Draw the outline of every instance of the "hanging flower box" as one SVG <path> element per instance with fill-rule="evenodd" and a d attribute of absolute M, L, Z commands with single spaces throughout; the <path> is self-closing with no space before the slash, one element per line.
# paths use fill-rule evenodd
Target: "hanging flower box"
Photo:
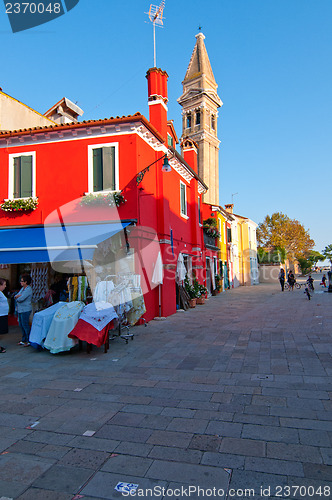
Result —
<path fill-rule="evenodd" d="M 219 239 L 221 235 L 217 228 L 217 220 L 211 217 L 203 221 L 203 230 L 205 234 L 212 238 L 217 238 Z"/>
<path fill-rule="evenodd" d="M 103 206 L 118 207 L 122 204 L 126 203 L 128 201 L 124 197 L 121 191 L 119 192 L 100 193 L 98 194 L 90 193 L 85 195 L 82 199 L 80 203 L 81 206 L 92 206 L 94 207 L 99 206 Z"/>
<path fill-rule="evenodd" d="M 27 211 L 32 211 L 36 209 L 39 203 L 38 198 L 28 197 L 30 198 L 22 198 L 6 200 L 0 205 L 1 210 L 8 212 Z"/>

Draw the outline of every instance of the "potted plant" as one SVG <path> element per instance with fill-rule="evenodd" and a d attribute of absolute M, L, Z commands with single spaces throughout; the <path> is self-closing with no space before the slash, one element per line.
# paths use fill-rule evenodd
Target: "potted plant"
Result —
<path fill-rule="evenodd" d="M 184 287 L 189 297 L 189 305 L 192 309 L 193 308 L 196 306 L 197 294 L 196 290 L 195 290 L 193 285 L 190 284 L 189 279 L 187 274 L 184 280 Z"/>
<path fill-rule="evenodd" d="M 221 293 L 220 292 L 222 289 L 222 277 L 218 274 L 216 274 L 215 277 L 215 283 L 216 287 L 215 289 L 217 293 Z"/>
<path fill-rule="evenodd" d="M 197 304 L 204 304 L 205 302 L 207 292 L 207 288 L 204 285 L 200 284 L 198 285 L 199 295 L 199 296 L 196 301 Z"/>
<path fill-rule="evenodd" d="M 220 238 L 220 233 L 217 228 L 217 221 L 215 218 L 211 217 L 209 218 L 204 220 L 203 223 L 203 231 L 209 236 L 213 238 Z"/>
<path fill-rule="evenodd" d="M 119 192 L 100 193 L 94 194 L 96 193 L 90 193 L 83 196 L 81 202 L 80 201 L 81 206 L 107 206 L 114 207 L 114 206 L 118 207 L 123 204 L 127 201 L 124 197 L 121 191 Z"/>

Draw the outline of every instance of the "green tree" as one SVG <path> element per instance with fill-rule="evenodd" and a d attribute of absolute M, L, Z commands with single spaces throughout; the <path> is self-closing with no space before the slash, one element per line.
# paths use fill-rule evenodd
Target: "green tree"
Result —
<path fill-rule="evenodd" d="M 285 252 L 288 258 L 295 259 L 306 257 L 313 247 L 315 243 L 310 237 L 309 231 L 305 229 L 303 225 L 296 219 L 291 219 L 286 215 L 280 212 L 272 213 L 272 216 L 267 215 L 262 223 L 260 223 L 257 229 L 257 239 L 259 246 L 267 250 L 272 251 L 276 249 L 284 249 Z"/>
<path fill-rule="evenodd" d="M 317 251 L 312 250 L 309 255 L 308 258 L 308 260 L 313 264 L 311 265 L 315 265 L 320 261 L 321 261 L 325 260 L 325 256 L 321 253 Z"/>
<path fill-rule="evenodd" d="M 311 269 L 312 267 L 312 262 L 310 262 L 307 258 L 303 257 L 300 257 L 297 259 L 300 265 L 301 269 L 303 275 L 307 274 Z"/>
<path fill-rule="evenodd" d="M 326 246 L 322 253 L 325 259 L 329 260 L 332 267 L 332 244 Z"/>

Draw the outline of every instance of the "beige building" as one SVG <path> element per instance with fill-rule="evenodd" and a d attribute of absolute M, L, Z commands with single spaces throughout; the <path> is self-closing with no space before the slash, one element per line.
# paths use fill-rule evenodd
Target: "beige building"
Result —
<path fill-rule="evenodd" d="M 219 205 L 219 142 L 217 134 L 218 108 L 222 106 L 222 102 L 217 93 L 218 86 L 214 77 L 204 41 L 205 37 L 201 32 L 196 35 L 196 42 L 183 83 L 183 95 L 177 100 L 183 109 L 183 122 L 181 142 L 182 144 L 187 137 L 191 139 L 198 145 L 198 174 L 209 187 L 208 192 L 204 194 L 203 201 L 214 205 Z"/>
<path fill-rule="evenodd" d="M 46 126 L 54 125 L 54 122 L 16 99 L 6 94 L 0 89 L 0 131 L 6 131 Z"/>
<path fill-rule="evenodd" d="M 25 129 L 48 126 L 56 124 L 69 123 L 78 121 L 78 117 L 82 115 L 83 111 L 76 105 L 66 98 L 62 99 L 43 115 L 14 98 L 5 93 L 0 88 L 0 131 L 7 131 Z"/>

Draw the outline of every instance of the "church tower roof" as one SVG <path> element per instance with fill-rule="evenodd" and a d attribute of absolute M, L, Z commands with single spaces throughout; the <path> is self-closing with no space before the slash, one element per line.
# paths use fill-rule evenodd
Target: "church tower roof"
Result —
<path fill-rule="evenodd" d="M 215 205 L 219 205 L 219 142 L 217 130 L 218 110 L 223 104 L 217 92 L 218 86 L 215 80 L 205 45 L 204 41 L 205 37 L 201 32 L 196 35 L 196 41 L 186 73 L 185 77 L 182 83 L 183 87 L 182 95 L 178 98 L 178 102 L 182 107 L 182 131 L 181 144 L 183 149 L 185 144 L 185 139 L 191 139 L 197 146 L 198 153 L 197 164 L 198 174 L 209 187 L 208 193 L 204 194 L 203 202 Z"/>
<path fill-rule="evenodd" d="M 196 36 L 197 41 L 196 42 L 183 83 L 201 76 L 204 75 L 213 82 L 216 83 L 214 77 L 213 73 L 207 52 L 204 41 L 205 37 L 203 33 L 199 32 Z"/>

